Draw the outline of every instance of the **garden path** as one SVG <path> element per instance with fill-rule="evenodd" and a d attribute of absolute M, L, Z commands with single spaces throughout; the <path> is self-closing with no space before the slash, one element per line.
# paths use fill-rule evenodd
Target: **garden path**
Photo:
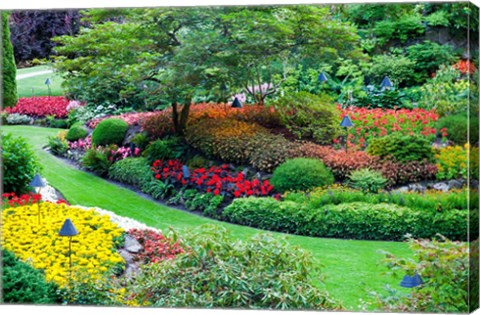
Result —
<path fill-rule="evenodd" d="M 43 71 L 33 72 L 34 73 L 21 74 L 16 76 L 16 80 L 20 80 L 25 79 L 31 77 L 37 76 L 50 73 L 53 73 L 53 70 L 41 70 Z"/>

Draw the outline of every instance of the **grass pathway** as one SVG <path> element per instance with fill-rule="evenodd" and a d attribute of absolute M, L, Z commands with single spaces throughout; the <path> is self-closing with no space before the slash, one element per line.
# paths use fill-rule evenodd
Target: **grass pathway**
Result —
<path fill-rule="evenodd" d="M 40 66 L 30 67 L 17 70 L 17 89 L 18 97 L 47 96 L 49 95 L 48 88 L 45 82 L 49 78 L 51 82 L 50 87 L 50 96 L 59 96 L 63 95 L 63 90 L 61 86 L 63 80 L 58 74 L 53 71 L 52 67 L 45 65 Z"/>
<path fill-rule="evenodd" d="M 208 223 L 220 225 L 228 229 L 235 238 L 246 239 L 261 231 L 256 229 L 213 220 L 163 206 L 157 203 L 143 198 L 130 190 L 120 187 L 93 175 L 79 170 L 44 151 L 42 147 L 46 145 L 48 136 L 56 135 L 59 130 L 46 128 L 27 126 L 3 126 L 3 131 L 24 137 L 33 147 L 43 168 L 41 175 L 45 177 L 52 186 L 59 190 L 70 203 L 88 206 L 95 206 L 112 211 L 122 216 L 127 216 L 151 226 L 162 229 L 172 227 L 179 231 L 186 230 Z M 342 302 L 348 310 L 358 310 L 359 298 L 367 299 L 367 290 L 383 291 L 384 285 L 389 284 L 396 288 L 401 289 L 398 284 L 400 279 L 395 279 L 381 273 L 387 271 L 380 263 L 384 256 L 378 250 L 385 250 L 406 258 L 412 254 L 405 243 L 374 241 L 345 240 L 297 236 L 289 235 L 288 239 L 291 244 L 298 246 L 311 252 L 316 259 L 320 262 L 326 288 L 333 297 Z M 271 233 L 277 235 L 281 233 Z"/>

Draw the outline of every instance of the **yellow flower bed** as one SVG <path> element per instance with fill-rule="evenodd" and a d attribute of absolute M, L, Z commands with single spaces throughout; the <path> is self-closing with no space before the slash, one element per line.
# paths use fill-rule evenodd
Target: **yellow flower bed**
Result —
<path fill-rule="evenodd" d="M 2 214 L 3 234 L 0 242 L 3 247 L 13 252 L 20 259 L 29 263 L 35 268 L 44 270 L 47 280 L 55 282 L 62 286 L 68 283 L 69 277 L 69 261 L 68 257 L 69 245 L 69 237 L 63 237 L 58 234 L 66 218 L 70 218 L 79 233 L 77 236 L 72 237 L 72 276 L 75 280 L 75 273 L 87 271 L 92 280 L 98 278 L 114 264 L 123 263 L 123 258 L 115 251 L 115 243 L 124 231 L 111 221 L 107 215 L 100 215 L 92 210 L 86 210 L 68 206 L 64 204 L 41 203 L 32 205 L 5 209 Z M 40 207 L 41 219 L 38 224 L 38 207 Z"/>
<path fill-rule="evenodd" d="M 467 164 L 470 153 L 470 169 L 474 170 L 478 170 L 478 148 L 474 147 L 472 151 L 470 152 L 470 147 L 467 143 L 463 147 L 459 146 L 451 146 L 439 149 L 435 157 L 437 161 L 436 165 L 438 169 L 437 179 L 444 180 L 462 178 L 467 179 Z"/>

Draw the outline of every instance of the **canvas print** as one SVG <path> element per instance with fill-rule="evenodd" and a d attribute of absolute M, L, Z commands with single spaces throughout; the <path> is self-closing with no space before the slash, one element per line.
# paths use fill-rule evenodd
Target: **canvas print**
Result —
<path fill-rule="evenodd" d="M 356 3 L 324 4 L 314 4 L 34 10 L 2 10 L 2 123 L 1 304 L 6 305 L 41 305 L 167 308 L 430 313 L 469 313 L 478 309 L 479 59 L 479 8 L 470 2 Z"/>

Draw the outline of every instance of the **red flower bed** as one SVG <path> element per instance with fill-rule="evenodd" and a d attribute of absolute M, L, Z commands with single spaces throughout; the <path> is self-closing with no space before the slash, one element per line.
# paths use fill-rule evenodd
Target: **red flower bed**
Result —
<path fill-rule="evenodd" d="M 115 118 L 124 120 L 130 126 L 137 125 L 141 125 L 148 117 L 155 116 L 163 112 L 159 111 L 156 111 L 152 112 L 143 112 L 137 113 L 135 112 L 122 114 L 120 115 L 108 116 L 91 120 L 87 124 L 88 127 L 93 129 L 102 121 L 108 118 Z"/>
<path fill-rule="evenodd" d="M 192 171 L 186 179 L 184 175 L 182 163 L 177 160 L 162 161 L 158 160 L 153 163 L 152 169 L 154 172 L 155 178 L 160 180 L 169 181 L 174 184 L 185 187 L 191 187 L 203 192 L 235 198 L 247 196 L 266 196 L 273 195 L 273 187 L 267 180 L 263 181 L 257 179 L 247 180 L 242 172 L 235 173 L 231 167 L 227 165 L 217 166 L 213 166 L 208 169 L 202 168 L 196 169 Z"/>
<path fill-rule="evenodd" d="M 433 139 L 436 133 L 435 126 L 435 122 L 439 119 L 439 115 L 432 111 L 421 109 L 416 109 L 410 110 L 406 109 L 392 110 L 386 110 L 378 108 L 372 109 L 352 107 L 345 109 L 340 108 L 342 117 L 348 114 L 354 125 L 353 127 L 349 128 L 349 145 L 355 145 L 365 146 L 366 142 L 371 138 L 385 136 L 394 132 L 399 132 L 403 134 L 420 134 Z"/>
<path fill-rule="evenodd" d="M 5 111 L 10 114 L 15 113 L 31 116 L 37 118 L 49 116 L 51 115 L 57 118 L 66 118 L 68 113 L 67 108 L 69 104 L 69 100 L 64 97 L 59 96 L 53 97 L 42 96 L 40 97 L 20 98 L 16 106 L 12 108 L 6 108 Z"/>
<path fill-rule="evenodd" d="M 13 192 L 9 193 L 3 193 L 1 197 L 5 200 L 3 201 L 8 203 L 10 207 L 15 207 L 19 206 L 30 205 L 38 202 L 41 201 L 42 196 L 39 194 L 32 193 L 32 192 L 28 194 L 24 194 L 20 196 L 18 196 Z"/>
<path fill-rule="evenodd" d="M 171 240 L 167 238 L 162 234 L 154 231 L 148 230 L 131 229 L 128 233 L 138 241 L 144 248 L 142 252 L 138 254 L 137 258 L 147 263 L 155 263 L 174 258 L 178 254 L 184 253 L 184 249 L 180 246 L 178 242 L 172 244 Z"/>

